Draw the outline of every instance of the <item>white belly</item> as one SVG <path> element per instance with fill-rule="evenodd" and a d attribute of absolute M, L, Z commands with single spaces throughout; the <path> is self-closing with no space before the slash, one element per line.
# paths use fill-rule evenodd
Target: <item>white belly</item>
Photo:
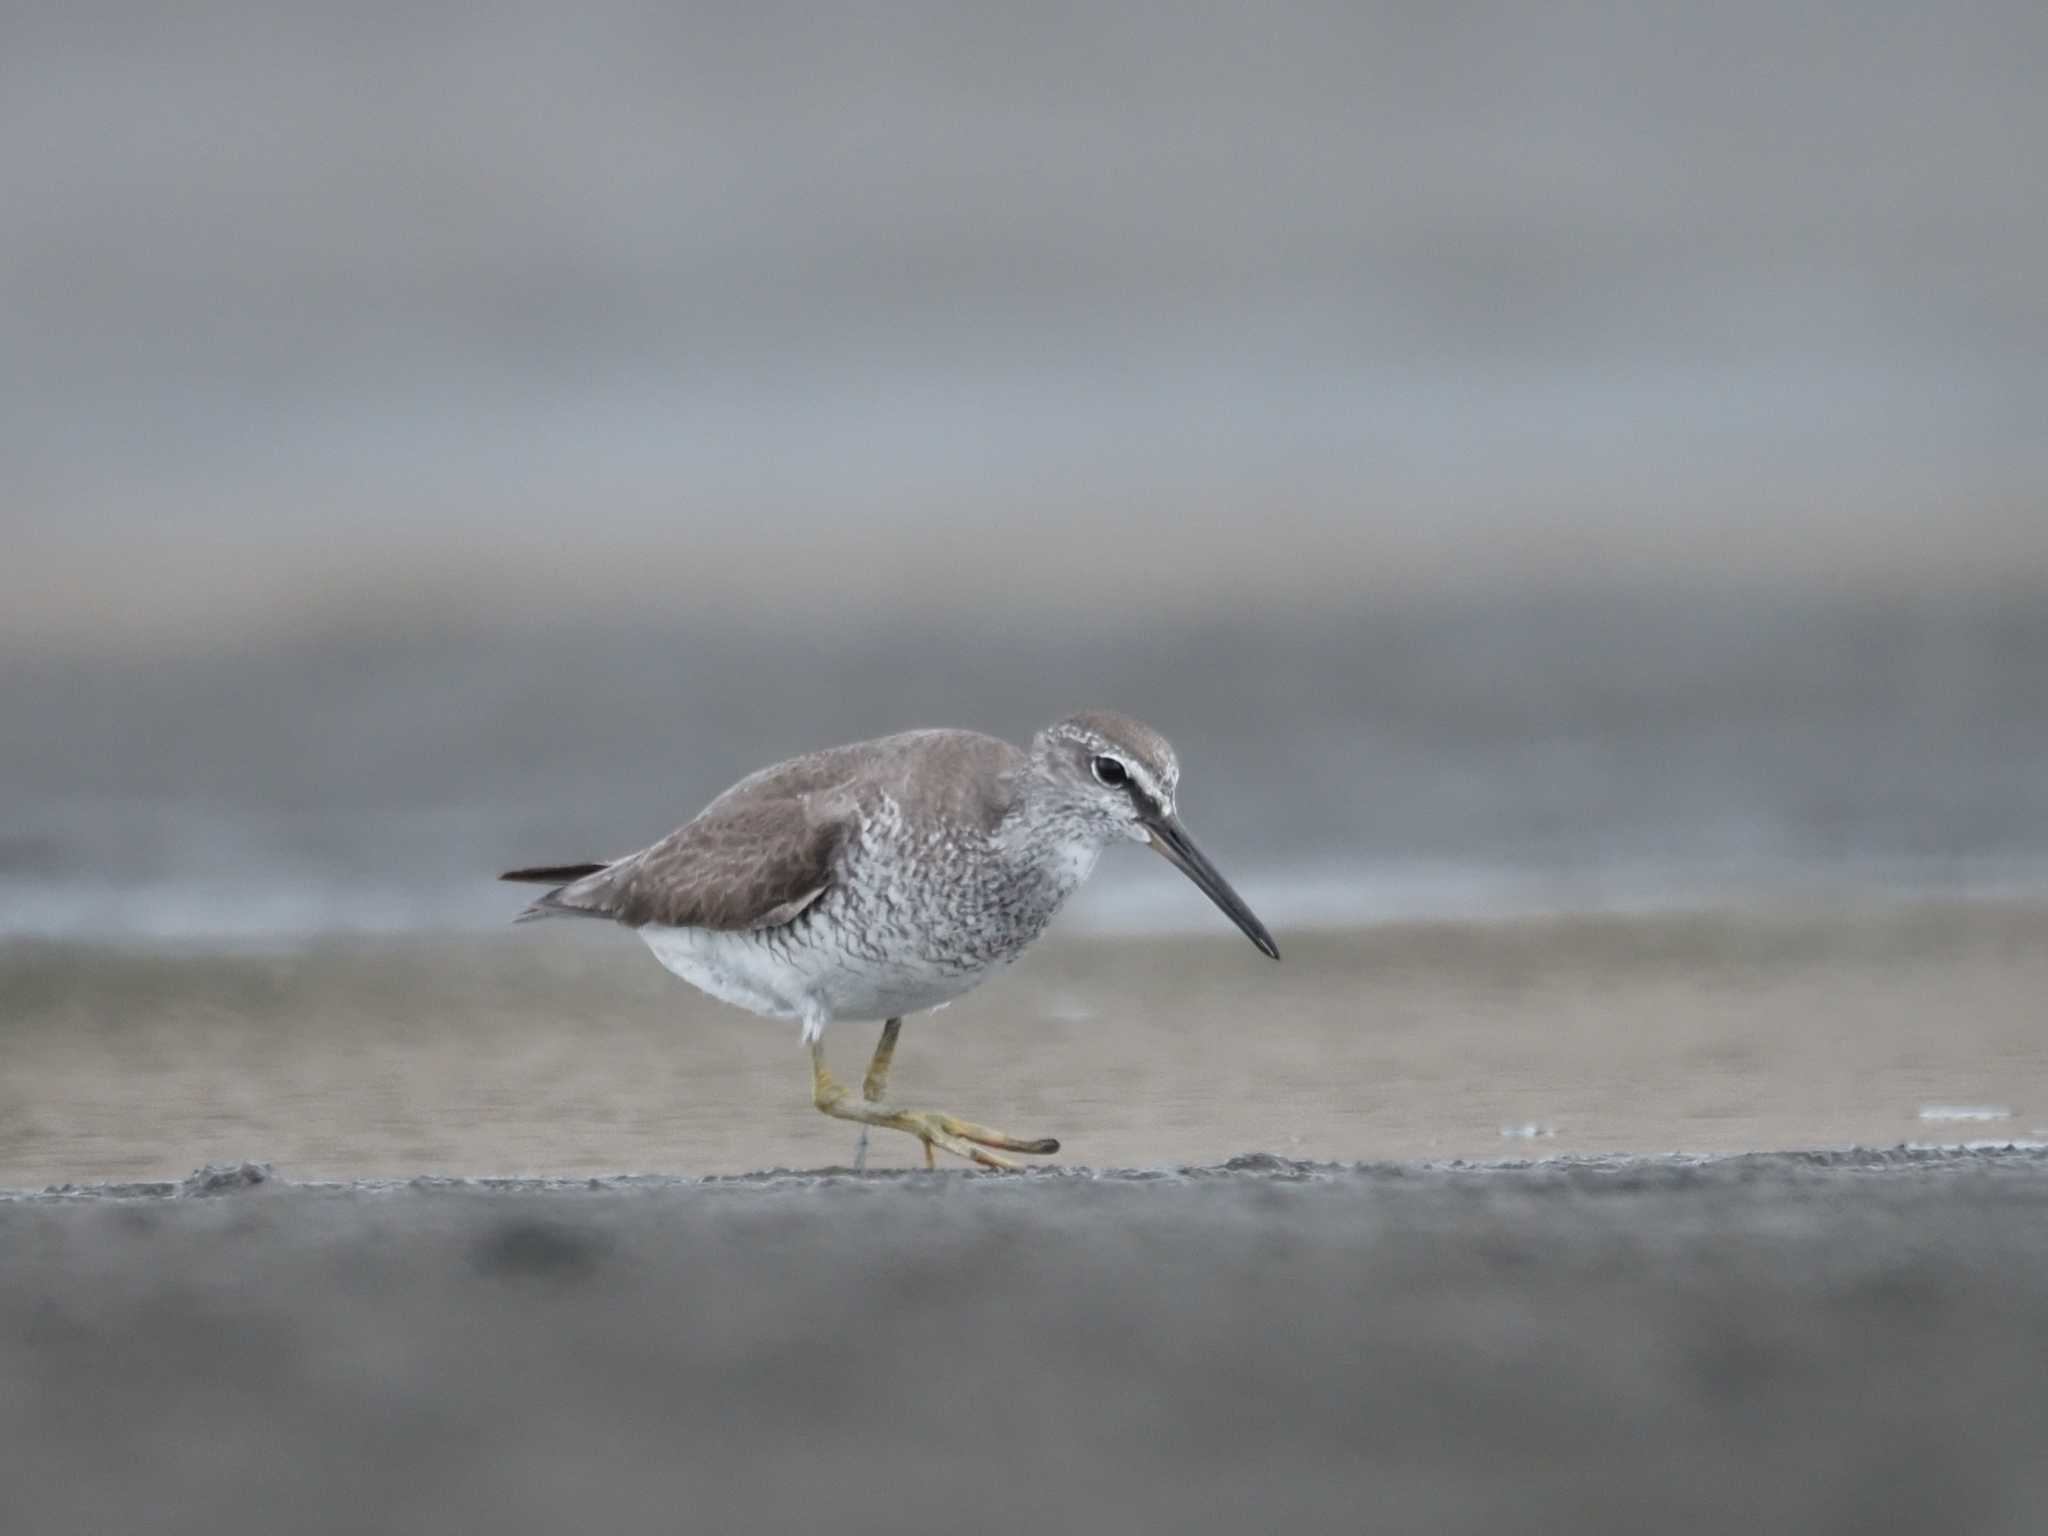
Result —
<path fill-rule="evenodd" d="M 800 1019 L 811 1038 L 833 1019 L 876 1021 L 932 1009 L 964 995 L 1020 954 L 1092 868 L 1099 846 L 1071 838 L 1020 859 L 993 845 L 930 849 L 937 873 L 896 857 L 860 856 L 872 829 L 863 825 L 862 844 L 847 856 L 843 876 L 801 920 L 779 928 L 739 931 L 645 925 L 637 931 L 663 966 L 710 996 L 763 1015 Z M 879 832 L 887 835 L 897 824 L 884 819 Z"/>
<path fill-rule="evenodd" d="M 648 924 L 637 930 L 662 966 L 712 997 L 765 1016 L 803 1019 L 810 1034 L 832 1018 L 875 1021 L 931 1009 L 957 998 L 981 983 L 996 967 L 962 974 L 942 972 L 912 962 L 876 961 L 839 952 L 773 942 L 759 932 L 732 932 Z"/>

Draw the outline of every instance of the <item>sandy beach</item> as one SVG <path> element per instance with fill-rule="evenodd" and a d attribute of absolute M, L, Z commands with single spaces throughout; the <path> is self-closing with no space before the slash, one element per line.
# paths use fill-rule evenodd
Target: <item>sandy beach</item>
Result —
<path fill-rule="evenodd" d="M 2048 1138 L 2047 912 L 2032 906 L 1977 906 L 1424 925 L 1285 935 L 1281 965 L 1221 938 L 1056 940 L 960 1004 L 906 1024 L 892 1085 L 896 1099 L 1063 1141 L 1059 1167 L 1129 1168 L 1214 1163 L 1247 1151 L 1326 1161 L 1724 1152 Z M 235 954 L 20 944 L 0 948 L 0 1187 L 181 1177 L 206 1162 L 264 1160 L 296 1179 L 661 1173 L 699 1175 L 848 1164 L 855 1132 L 814 1112 L 797 1028 L 713 1003 L 668 976 L 628 934 L 591 924 L 449 940 L 334 942 Z M 872 1025 L 841 1025 L 827 1039 L 840 1075 L 857 1078 L 875 1041 Z M 917 1166 L 914 1141 L 877 1135 L 870 1166 Z"/>
<path fill-rule="evenodd" d="M 2048 1493 L 2041 1386 L 2048 1357 L 2048 1071 L 2038 1005 L 2048 988 L 2048 915 L 1984 906 L 1815 915 L 1574 920 L 1287 935 L 1278 968 L 1229 944 L 1174 940 L 1056 943 L 989 990 L 906 1032 L 899 1092 L 1068 1143 L 1031 1175 L 901 1171 L 917 1151 L 882 1137 L 868 1175 L 846 1173 L 853 1138 L 811 1110 L 794 1033 L 701 1001 L 613 933 L 338 944 L 226 955 L 21 944 L 0 952 L 0 1180 L 17 1192 L 0 1200 L 0 1530 L 44 1533 L 501 1530 L 1228 1531 L 1256 1522 L 1327 1531 L 2033 1531 Z M 851 1028 L 831 1042 L 853 1072 L 869 1042 Z"/>

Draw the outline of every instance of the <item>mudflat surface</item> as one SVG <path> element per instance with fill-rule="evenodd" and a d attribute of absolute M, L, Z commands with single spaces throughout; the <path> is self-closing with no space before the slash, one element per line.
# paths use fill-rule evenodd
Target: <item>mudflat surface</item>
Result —
<path fill-rule="evenodd" d="M 2048 910 L 2018 905 L 1420 925 L 1281 935 L 1286 959 L 1274 966 L 1228 929 L 1184 939 L 1050 940 L 1010 972 L 947 1009 L 906 1022 L 891 1097 L 1065 1145 L 1055 1164 L 1103 1168 L 1218 1162 L 1249 1148 L 1319 1160 L 1476 1158 L 2048 1139 Z M 565 923 L 485 939 L 334 942 L 267 953 L 149 952 L 39 943 L 0 944 L 0 1187 L 179 1177 L 204 1163 L 267 1158 L 296 1177 L 743 1172 L 850 1162 L 855 1129 L 816 1114 L 797 1027 L 712 1003 L 663 971 L 629 933 Z M 841 1078 L 858 1082 L 877 1030 L 835 1024 L 826 1041 Z M 918 1164 L 915 1142 L 890 1132 L 873 1137 L 871 1167 Z"/>
<path fill-rule="evenodd" d="M 307 1185 L 236 1169 L 185 1182 L 0 1199 L 0 1528 L 12 1532 L 557 1532 L 577 1530 L 1118 1531 L 2036 1532 L 2048 1493 L 2048 1152 L 2020 1150 L 1551 1161 L 1520 1166 L 1316 1165 L 1269 1157 L 1138 1175 L 941 1173 Z"/>
<path fill-rule="evenodd" d="M 891 1095 L 1067 1143 L 1028 1176 L 903 1172 L 915 1145 L 878 1135 L 870 1174 L 851 1176 L 852 1128 L 815 1114 L 795 1029 L 710 1004 L 664 974 L 627 935 L 600 930 L 214 953 L 23 943 L 0 946 L 0 1190 L 0 1341 L 0 1532 L 172 1532 L 946 1531 L 1925 1532 L 2036 1533 L 2048 1495 L 2048 913 L 2022 905 L 1437 925 L 1286 935 L 1276 968 L 1233 937 L 1050 943 L 997 984 L 906 1026 Z M 858 1077 L 873 1032 L 843 1026 L 828 1041 L 843 1076 Z"/>

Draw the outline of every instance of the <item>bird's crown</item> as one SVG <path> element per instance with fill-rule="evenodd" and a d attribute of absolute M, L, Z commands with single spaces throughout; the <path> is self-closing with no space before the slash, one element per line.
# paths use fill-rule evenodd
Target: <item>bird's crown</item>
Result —
<path fill-rule="evenodd" d="M 1130 788 L 1156 809 L 1171 811 L 1180 772 L 1174 748 L 1161 734 L 1133 718 L 1108 711 L 1087 711 L 1064 718 L 1039 734 L 1037 755 L 1055 770 L 1089 779 L 1110 789 Z"/>

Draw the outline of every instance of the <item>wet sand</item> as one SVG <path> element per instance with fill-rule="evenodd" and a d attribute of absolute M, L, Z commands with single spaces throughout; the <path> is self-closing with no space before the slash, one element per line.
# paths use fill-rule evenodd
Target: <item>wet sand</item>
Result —
<path fill-rule="evenodd" d="M 189 1186 L 0 1200 L 0 1528 L 12 1532 L 534 1532 L 653 1530 L 1559 1532 L 2035 1532 L 2048 1496 L 2048 1153 L 2019 1151 L 1601 1161 L 1509 1168 L 1327 1167 L 1268 1160 L 1145 1176 L 935 1174 L 305 1186 L 222 1175 Z"/>
<path fill-rule="evenodd" d="M 1140 1167 L 1216 1162 L 1245 1151 L 1336 1161 L 1756 1150 L 2048 1138 L 2048 911 L 2025 905 L 1861 912 L 1585 919 L 1282 934 L 1286 959 L 1274 966 L 1229 932 L 1189 939 L 1051 940 L 1011 972 L 943 1012 L 910 1019 L 895 1063 L 894 1097 L 1065 1143 L 1059 1166 Z M 741 1172 L 840 1165 L 852 1158 L 854 1129 L 816 1114 L 796 1028 L 711 1003 L 669 976 L 623 931 L 567 924 L 469 940 L 371 941 L 232 955 L 22 944 L 0 947 L 0 1187 L 179 1177 L 207 1161 L 268 1160 L 294 1177 Z M 841 1076 L 856 1081 L 874 1041 L 874 1026 L 846 1024 L 827 1037 Z M 877 1134 L 872 1166 L 913 1166 L 920 1158 L 908 1137 Z"/>

